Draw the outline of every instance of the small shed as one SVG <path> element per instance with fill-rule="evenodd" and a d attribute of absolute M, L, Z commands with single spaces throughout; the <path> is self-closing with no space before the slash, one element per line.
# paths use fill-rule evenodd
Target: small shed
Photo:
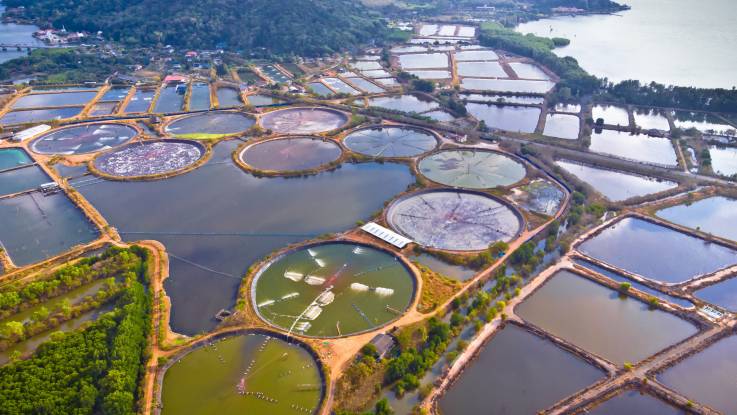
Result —
<path fill-rule="evenodd" d="M 383 333 L 378 333 L 370 342 L 370 344 L 374 345 L 377 351 L 377 359 L 383 359 L 387 354 L 394 346 L 394 341 L 393 337 L 387 334 Z"/>

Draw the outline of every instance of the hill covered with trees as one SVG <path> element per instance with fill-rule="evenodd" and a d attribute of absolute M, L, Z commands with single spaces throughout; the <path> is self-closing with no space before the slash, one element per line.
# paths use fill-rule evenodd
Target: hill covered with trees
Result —
<path fill-rule="evenodd" d="M 108 38 L 136 46 L 161 44 L 170 44 L 178 47 L 206 49 L 222 45 L 230 49 L 247 51 L 264 48 L 276 54 L 294 54 L 312 56 L 348 49 L 383 37 L 387 30 L 379 15 L 369 11 L 361 2 L 353 0 L 194 0 L 176 1 L 154 0 L 5 0 L 6 7 L 25 7 L 26 16 L 44 25 L 71 30 L 100 31 Z"/>

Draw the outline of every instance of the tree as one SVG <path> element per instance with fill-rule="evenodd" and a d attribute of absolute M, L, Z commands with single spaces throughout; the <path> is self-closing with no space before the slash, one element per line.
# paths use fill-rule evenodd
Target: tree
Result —
<path fill-rule="evenodd" d="M 417 79 L 413 79 L 411 82 L 412 89 L 422 92 L 428 93 L 432 93 L 435 87 L 433 82 L 427 80 Z"/>
<path fill-rule="evenodd" d="M 394 412 L 386 398 L 382 399 L 376 403 L 375 408 L 375 414 L 378 415 L 390 415 L 394 414 Z"/>

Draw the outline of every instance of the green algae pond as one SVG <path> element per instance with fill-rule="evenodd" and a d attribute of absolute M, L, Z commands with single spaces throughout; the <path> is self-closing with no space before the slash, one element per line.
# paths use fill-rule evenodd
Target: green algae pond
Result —
<path fill-rule="evenodd" d="M 312 414 L 317 412 L 324 393 L 323 381 L 318 364 L 306 348 L 265 334 L 250 333 L 233 336 L 207 343 L 174 361 L 165 373 L 161 398 L 163 415 L 178 414 L 267 414 L 271 415 L 294 414 Z"/>
<path fill-rule="evenodd" d="M 414 296 L 415 284 L 414 278 L 405 264 L 389 253 L 366 245 L 335 242 L 304 247 L 281 255 L 262 268 L 255 277 L 251 290 L 252 301 L 259 315 L 268 322 L 285 330 L 320 337 L 335 337 L 374 329 L 396 319 L 411 303 Z"/>

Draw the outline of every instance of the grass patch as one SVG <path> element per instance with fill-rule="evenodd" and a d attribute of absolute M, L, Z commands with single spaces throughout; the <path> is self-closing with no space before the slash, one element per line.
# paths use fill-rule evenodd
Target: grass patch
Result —
<path fill-rule="evenodd" d="M 463 285 L 460 281 L 454 280 L 432 270 L 428 267 L 416 262 L 414 264 L 420 271 L 423 284 L 418 310 L 423 313 L 427 313 L 432 311 L 445 302 L 461 289 Z"/>

